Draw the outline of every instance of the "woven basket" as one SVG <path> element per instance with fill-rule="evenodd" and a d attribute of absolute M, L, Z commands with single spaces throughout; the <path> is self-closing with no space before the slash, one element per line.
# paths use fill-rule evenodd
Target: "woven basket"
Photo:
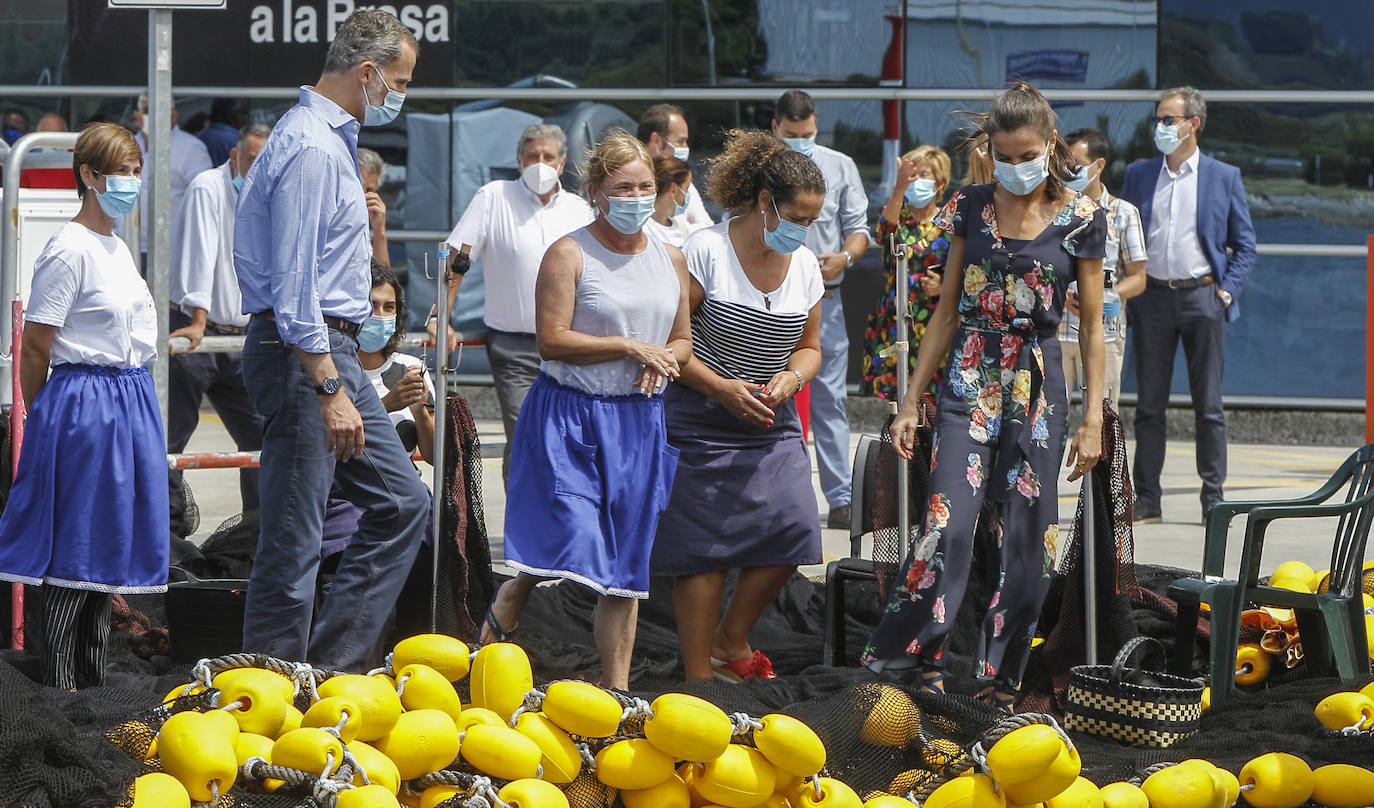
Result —
<path fill-rule="evenodd" d="M 1165 648 L 1151 637 L 1138 637 L 1125 644 L 1111 665 L 1080 665 L 1072 668 L 1067 700 L 1065 727 L 1069 729 L 1125 743 L 1163 748 L 1189 737 L 1197 731 L 1202 710 L 1201 701 L 1203 686 L 1198 681 L 1155 671 L 1126 667 L 1127 662 L 1136 650 L 1148 642 L 1162 663 Z"/>

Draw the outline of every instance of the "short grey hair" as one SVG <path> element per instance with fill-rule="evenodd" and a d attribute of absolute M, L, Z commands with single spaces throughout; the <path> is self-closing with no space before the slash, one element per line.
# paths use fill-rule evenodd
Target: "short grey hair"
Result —
<path fill-rule="evenodd" d="M 385 176 L 386 165 L 382 157 L 374 150 L 360 146 L 357 150 L 357 160 L 360 173 L 374 173 L 380 181 Z"/>
<path fill-rule="evenodd" d="M 564 156 L 567 152 L 567 145 L 566 136 L 562 128 L 554 124 L 539 123 L 527 126 L 522 132 L 517 148 L 517 161 L 523 152 L 524 145 L 532 140 L 553 139 L 558 145 L 559 155 Z"/>
<path fill-rule="evenodd" d="M 1168 89 L 1161 93 L 1158 100 L 1162 101 L 1172 98 L 1179 98 L 1184 102 L 1185 114 L 1188 118 L 1195 117 L 1199 118 L 1200 123 L 1197 130 L 1201 131 L 1204 127 L 1207 115 L 1206 103 L 1200 91 L 1191 86 L 1185 85 Z"/>
<path fill-rule="evenodd" d="M 238 136 L 236 143 L 236 148 L 243 149 L 247 143 L 248 137 L 258 137 L 266 140 L 271 132 L 271 125 L 264 123 L 251 123 L 239 129 Z"/>
<path fill-rule="evenodd" d="M 350 15 L 339 28 L 326 56 L 324 72 L 333 74 L 344 73 L 364 61 L 371 61 L 380 66 L 391 65 L 401 58 L 404 43 L 408 43 L 418 52 L 418 45 L 412 32 L 394 15 L 385 11 L 369 9 L 357 11 Z"/>

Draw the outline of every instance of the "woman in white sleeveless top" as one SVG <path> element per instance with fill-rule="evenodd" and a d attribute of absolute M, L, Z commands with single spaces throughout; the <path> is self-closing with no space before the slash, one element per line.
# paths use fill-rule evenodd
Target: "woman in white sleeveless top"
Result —
<path fill-rule="evenodd" d="M 584 191 L 597 215 L 595 222 L 553 243 L 542 261 L 536 288 L 536 334 L 543 364 L 522 408 L 513 440 L 505 526 L 506 564 L 520 573 L 500 588 L 488 612 L 481 638 L 483 642 L 504 639 L 513 631 L 531 590 L 539 582 L 561 577 L 586 586 L 600 595 L 594 632 L 603 663 L 602 684 L 627 689 L 639 600 L 648 597 L 650 553 L 660 513 L 668 505 L 678 454 L 667 442 L 661 391 L 691 357 L 687 270 L 681 251 L 644 235 L 643 229 L 654 209 L 656 188 L 651 160 L 641 142 L 625 134 L 612 134 L 601 143 L 589 161 Z"/>

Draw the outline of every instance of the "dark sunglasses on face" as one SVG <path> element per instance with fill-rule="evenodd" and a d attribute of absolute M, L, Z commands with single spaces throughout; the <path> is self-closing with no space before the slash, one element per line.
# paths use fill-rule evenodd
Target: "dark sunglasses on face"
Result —
<path fill-rule="evenodd" d="M 1165 127 L 1171 127 L 1190 118 L 1187 116 L 1153 116 L 1149 119 L 1152 127 L 1162 123 Z"/>

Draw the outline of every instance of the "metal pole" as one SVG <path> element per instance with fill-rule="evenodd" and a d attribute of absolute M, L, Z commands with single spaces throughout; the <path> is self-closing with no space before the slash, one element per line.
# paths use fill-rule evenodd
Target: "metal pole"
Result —
<path fill-rule="evenodd" d="M 899 404 L 904 401 L 908 386 L 909 362 L 909 346 L 907 328 L 909 305 L 908 245 L 897 240 L 894 234 L 891 238 L 891 250 L 896 260 L 894 284 L 895 346 L 897 359 L 896 380 L 896 399 Z M 909 485 L 909 461 L 898 455 L 897 510 L 898 525 L 905 555 L 912 545 Z"/>
<path fill-rule="evenodd" d="M 148 206 L 147 278 L 157 317 L 159 346 L 167 344 L 170 291 L 170 147 L 172 121 L 172 10 L 155 9 L 148 12 L 148 90 L 150 110 L 144 121 L 143 131 L 147 140 L 149 164 L 144 167 L 145 189 L 149 193 Z M 167 416 L 169 362 L 165 356 L 151 367 L 165 435 Z"/>
<path fill-rule="evenodd" d="M 433 519 L 432 551 L 433 555 L 431 589 L 431 632 L 437 631 L 437 593 L 439 576 L 440 542 L 444 540 L 442 529 L 442 509 L 445 492 L 445 456 L 447 419 L 448 323 L 450 315 L 448 301 L 448 267 L 450 248 L 446 242 L 441 242 L 436 252 L 438 266 L 435 273 L 436 289 L 436 311 L 435 336 L 436 354 L 434 451 Z"/>
<path fill-rule="evenodd" d="M 1097 642 L 1098 635 L 1095 556 L 1095 521 L 1093 479 L 1093 470 L 1089 469 L 1082 477 L 1084 509 L 1082 547 L 1084 602 L 1085 658 L 1087 665 L 1096 665 L 1098 661 Z M 1088 400 L 1084 367 L 1080 365 L 1080 386 L 1085 419 L 1093 402 Z M 1101 401 L 1096 406 L 1101 407 Z"/>

